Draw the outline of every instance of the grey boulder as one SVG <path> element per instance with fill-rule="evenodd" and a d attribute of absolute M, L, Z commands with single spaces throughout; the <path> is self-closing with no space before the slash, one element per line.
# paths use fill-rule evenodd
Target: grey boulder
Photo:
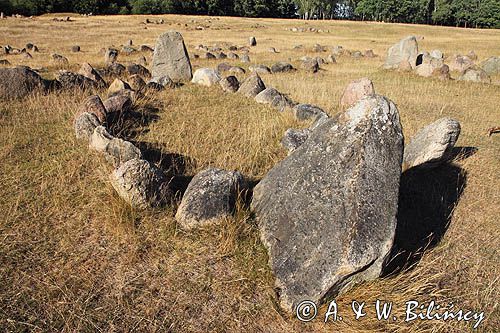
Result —
<path fill-rule="evenodd" d="M 223 91 L 232 93 L 237 92 L 240 86 L 240 84 L 238 80 L 235 76 L 229 76 L 224 78 L 223 78 L 219 83 L 223 90 Z"/>
<path fill-rule="evenodd" d="M 418 53 L 418 44 L 417 40 L 415 36 L 408 36 L 400 41 L 389 48 L 387 53 L 387 57 L 384 64 L 384 69 L 395 69 L 399 68 L 400 64 L 408 62 L 412 68 L 416 68 L 416 60 Z"/>
<path fill-rule="evenodd" d="M 94 131 L 96 127 L 100 126 L 101 124 L 98 118 L 93 114 L 87 112 L 83 112 L 76 117 L 74 121 L 74 125 L 75 135 L 77 139 L 85 139 L 89 140 Z"/>
<path fill-rule="evenodd" d="M 189 57 L 181 34 L 174 31 L 169 31 L 159 36 L 154 50 L 151 75 L 155 78 L 166 76 L 176 82 L 186 82 L 192 80 L 192 69 Z"/>
<path fill-rule="evenodd" d="M 293 129 L 291 128 L 286 131 L 281 141 L 282 146 L 287 149 L 289 154 L 291 154 L 307 140 L 310 135 L 311 131 L 310 129 Z"/>
<path fill-rule="evenodd" d="M 324 302 L 326 298 L 337 296 L 347 285 L 373 279 L 380 276 L 384 260 L 391 249 L 395 232 L 403 146 L 403 137 L 397 107 L 383 96 L 372 96 L 363 99 L 336 120 L 328 120 L 313 131 L 305 143 L 272 169 L 255 188 L 251 205 L 256 215 L 262 241 L 268 251 L 270 265 L 276 279 L 276 285 L 280 290 L 280 303 L 284 309 L 291 311 L 304 299 L 319 303 Z"/>
<path fill-rule="evenodd" d="M 262 91 L 266 89 L 266 87 L 264 83 L 260 77 L 257 73 L 254 73 L 251 75 L 242 82 L 239 89 L 238 88 L 238 92 L 246 96 L 247 97 L 253 98 L 259 94 Z"/>
<path fill-rule="evenodd" d="M 213 168 L 209 168 L 197 174 L 189 184 L 175 216 L 177 220 L 183 228 L 188 229 L 212 224 L 224 218 L 231 216 L 235 210 L 239 192 L 244 188 L 244 181 L 243 177 L 239 172 L 233 171 L 229 171 Z"/>
<path fill-rule="evenodd" d="M 269 104 L 277 109 L 281 112 L 285 110 L 288 107 L 292 107 L 293 103 L 284 95 L 278 91 L 274 88 L 267 88 L 262 91 L 257 95 L 255 97 L 255 101 L 260 104 Z"/>
<path fill-rule="evenodd" d="M 197 84 L 209 87 L 210 86 L 217 84 L 222 78 L 219 73 L 215 70 L 210 68 L 203 68 L 196 70 L 196 71 L 191 82 Z"/>
<path fill-rule="evenodd" d="M 109 134 L 104 126 L 99 126 L 94 129 L 93 135 L 90 137 L 89 144 L 90 148 L 103 153 L 107 161 L 109 161 L 114 167 L 118 167 L 122 164 L 133 159 L 140 159 L 142 156 L 141 151 L 134 145 L 131 142 L 116 138 Z"/>
<path fill-rule="evenodd" d="M 481 68 L 489 75 L 494 75 L 500 73 L 500 57 L 495 57 L 495 56 L 487 59 L 481 64 Z"/>
<path fill-rule="evenodd" d="M 435 167 L 445 162 L 449 159 L 451 151 L 459 137 L 461 129 L 460 123 L 453 119 L 447 118 L 443 118 L 423 128 L 416 134 L 405 148 L 404 153 L 404 169 L 408 169 L 416 166 L 420 166 L 430 168 Z"/>
<path fill-rule="evenodd" d="M 9 68 L 0 68 L 0 98 L 5 99 L 10 99 L 21 98 L 35 92 L 44 92 L 47 90 L 48 86 L 47 82 L 43 79 L 35 72 L 29 68 L 19 66 L 21 67 Z"/>
<path fill-rule="evenodd" d="M 327 116 L 326 112 L 320 108 L 316 106 L 309 104 L 296 104 L 293 109 L 295 117 L 296 118 L 301 121 L 312 119 L 314 119 L 319 116 Z"/>

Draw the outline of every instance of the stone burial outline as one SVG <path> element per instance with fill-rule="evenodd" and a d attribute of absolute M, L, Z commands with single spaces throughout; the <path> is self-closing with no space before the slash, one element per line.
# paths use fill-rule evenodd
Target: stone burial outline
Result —
<path fill-rule="evenodd" d="M 298 135 L 293 129 L 286 130 L 284 138 L 294 142 L 289 155 L 270 170 L 254 189 L 250 207 L 257 220 L 261 239 L 269 254 L 269 264 L 275 276 L 282 308 L 291 312 L 303 298 L 321 302 L 342 292 L 353 283 L 372 280 L 384 274 L 384 264 L 393 255 L 401 208 L 400 177 L 410 172 L 427 172 L 450 160 L 460 132 L 460 124 L 455 120 L 444 118 L 421 129 L 405 148 L 398 110 L 395 104 L 383 96 L 377 95 L 370 79 L 355 80 L 345 88 L 340 104 L 344 112 L 333 118 L 317 106 L 294 103 L 274 88 L 267 88 L 258 73 L 251 73 L 235 91 L 282 111 L 290 109 L 299 120 L 314 119 L 313 124 Z M 147 161 L 142 151 L 129 141 L 114 137 L 109 133 L 110 125 L 120 125 L 119 120 L 132 110 L 136 94 L 125 81 L 115 80 L 108 91 L 108 98 L 103 102 L 97 94 L 84 99 L 73 120 L 77 139 L 88 140 L 90 148 L 102 154 L 116 168 L 110 176 L 112 185 L 120 197 L 136 208 L 158 207 L 171 203 L 175 198 L 176 192 L 172 185 L 172 175 Z M 175 217 L 182 227 L 188 229 L 209 225 L 214 221 L 232 215 L 239 193 L 250 187 L 240 172 L 209 168 L 194 176 L 183 195 Z M 172 71 L 183 71 L 175 77 L 180 81 L 191 80 L 208 87 L 224 80 L 214 69 L 203 68 L 196 71 L 193 78 L 188 54 L 181 35 L 175 32 L 167 32 L 159 37 L 153 60 L 153 83 L 163 82 L 170 88 Z M 25 78 L 16 83 L 28 92 L 41 87 L 45 90 L 48 85 L 78 88 L 98 88 L 102 78 L 89 64 L 84 64 L 80 74 L 60 72 L 63 79 L 49 84 L 32 71 L 22 68 L 0 73 Z M 164 57 L 164 53 L 174 53 L 166 56 L 167 61 L 157 59 Z"/>

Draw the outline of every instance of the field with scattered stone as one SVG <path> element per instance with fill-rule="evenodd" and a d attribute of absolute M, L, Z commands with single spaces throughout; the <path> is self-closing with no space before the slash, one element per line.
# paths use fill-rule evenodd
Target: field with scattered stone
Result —
<path fill-rule="evenodd" d="M 131 39 L 134 47 L 144 44 L 153 47 L 159 35 L 169 29 L 182 32 L 194 69 L 228 63 L 246 68 L 252 64 L 270 65 L 285 60 L 299 69 L 295 72 L 260 75 L 267 86 L 276 88 L 295 102 L 316 104 L 333 117 L 341 112 L 339 102 L 344 88 L 353 80 L 368 76 L 373 82 L 376 92 L 389 98 L 398 106 L 406 142 L 421 128 L 444 116 L 459 120 L 463 129 L 456 145 L 453 163 L 423 172 L 406 172 L 402 175 L 396 240 L 412 266 L 405 270 L 388 269 L 384 278 L 355 286 L 336 299 L 344 321 L 323 323 L 324 306 L 316 320 L 304 324 L 280 308 L 266 251 L 260 240 L 257 225 L 248 207 L 241 201 L 234 217 L 222 220 L 217 226 L 187 232 L 175 222 L 175 207 L 141 210 L 132 208 L 117 195 L 108 179 L 114 168 L 74 135 L 73 118 L 81 102 L 92 93 L 87 91 L 58 91 L 45 95 L 35 94 L 15 101 L 0 100 L 0 326 L 4 332 L 51 332 L 55 331 L 116 332 L 469 332 L 473 322 L 415 320 L 404 323 L 405 302 L 411 300 L 430 301 L 485 313 L 479 332 L 495 332 L 500 327 L 499 294 L 500 134 L 488 135 L 488 129 L 500 126 L 500 75 L 493 75 L 489 84 L 420 77 L 411 72 L 381 70 L 388 47 L 408 35 L 420 36 L 419 47 L 424 50 L 440 49 L 445 55 L 477 53 L 477 63 L 491 56 L 500 56 L 500 31 L 361 22 L 157 16 L 81 17 L 73 14 L 69 22 L 52 20 L 66 15 L 0 20 L 0 44 L 21 48 L 31 42 L 40 49 L 29 58 L 22 54 L 0 55 L 12 65 L 30 66 L 47 79 L 54 78 L 60 68 L 77 72 L 84 61 L 99 69 L 105 67 L 103 48 L 114 46 L 118 49 Z M 281 112 L 238 94 L 224 93 L 219 86 L 205 87 L 188 83 L 175 89 L 148 92 L 134 100 L 135 120 L 118 133 L 141 148 L 149 160 L 161 168 L 171 168 L 187 182 L 194 174 L 210 166 L 239 171 L 255 183 L 288 154 L 279 142 L 287 128 L 306 128 L 311 122 L 296 120 L 290 112 Z M 312 51 L 314 44 L 363 51 L 371 49 L 378 57 L 357 59 L 346 55 L 336 57 L 337 64 L 323 64 L 317 73 L 302 71 L 299 59 L 304 56 L 327 57 L 331 51 L 317 53 Z M 232 60 L 194 58 L 198 45 L 219 46 L 227 53 L 226 45 L 247 46 L 249 36 L 256 36 L 257 46 L 249 48 L 250 64 Z M 376 300 L 392 301 L 397 320 L 377 321 L 372 307 Z M 136 62 L 141 55 L 151 64 L 152 52 L 120 53 L 119 63 Z M 367 315 L 357 321 L 352 317 L 351 301 L 367 302 Z M 66 56 L 69 64 L 54 63 L 52 53 Z M 313 27 L 323 32 L 290 31 L 294 27 Z M 146 19 L 153 21 L 163 18 L 164 24 L 143 24 Z M 108 91 L 101 89 L 96 92 L 104 99 Z M 71 52 L 73 45 L 81 46 L 81 52 Z M 249 74 L 236 74 L 240 80 Z"/>

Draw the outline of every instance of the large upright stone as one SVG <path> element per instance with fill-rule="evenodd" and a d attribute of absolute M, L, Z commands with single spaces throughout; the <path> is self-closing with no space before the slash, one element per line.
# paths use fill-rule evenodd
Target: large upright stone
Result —
<path fill-rule="evenodd" d="M 434 167 L 448 160 L 452 149 L 458 139 L 461 129 L 460 123 L 453 119 L 447 118 L 443 118 L 421 129 L 414 137 L 405 148 L 404 153 L 404 169 L 408 169 L 416 166 L 420 166 L 430 168 Z"/>
<path fill-rule="evenodd" d="M 184 42 L 182 35 L 178 32 L 173 31 L 169 31 L 159 36 L 158 40 L 157 40 L 153 56 L 152 67 L 152 74 L 153 78 L 159 78 L 167 76 L 174 81 L 179 82 L 189 82 L 192 78 L 192 69 L 190 61 Z"/>
<path fill-rule="evenodd" d="M 416 68 L 416 60 L 418 53 L 418 45 L 417 40 L 415 36 L 408 36 L 400 41 L 389 48 L 384 66 L 384 68 L 389 69 L 395 69 L 399 68 L 400 64 L 408 61 L 412 68 Z"/>
<path fill-rule="evenodd" d="M 403 137 L 397 107 L 383 96 L 369 96 L 335 119 L 328 120 L 319 126 L 299 148 L 272 169 L 255 188 L 251 207 L 255 211 L 263 243 L 268 251 L 270 264 L 276 279 L 276 284 L 281 290 L 281 306 L 292 311 L 302 300 L 309 300 L 319 303 L 331 296 L 335 296 L 349 284 L 374 279 L 380 276 L 384 259 L 391 249 L 395 232 L 399 185 L 403 148 Z"/>

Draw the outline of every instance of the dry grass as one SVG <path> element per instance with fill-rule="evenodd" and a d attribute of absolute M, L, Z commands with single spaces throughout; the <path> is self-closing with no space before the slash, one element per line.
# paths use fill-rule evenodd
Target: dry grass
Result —
<path fill-rule="evenodd" d="M 187 233 L 176 226 L 171 209 L 141 212 L 132 209 L 118 198 L 107 180 L 111 170 L 100 157 L 88 152 L 86 145 L 73 139 L 71 119 L 84 94 L 59 93 L 12 102 L 0 101 L 0 235 L 0 326 L 5 331 L 99 331 L 246 332 L 456 332 L 469 331 L 472 324 L 424 321 L 413 323 L 376 321 L 372 312 L 358 322 L 347 316 L 343 322 L 323 324 L 320 319 L 305 325 L 277 308 L 272 275 L 267 266 L 267 254 L 260 242 L 254 221 L 243 206 L 235 217 L 215 228 Z M 485 311 L 487 317 L 480 330 L 493 333 L 499 326 L 499 189 L 500 144 L 498 136 L 487 137 L 486 130 L 500 122 L 500 86 L 418 78 L 414 75 L 381 71 L 382 58 L 356 60 L 344 57 L 317 74 L 297 73 L 263 76 L 265 83 L 289 94 L 293 100 L 317 104 L 334 116 L 344 86 L 350 81 L 366 75 L 372 79 L 378 92 L 397 102 L 407 139 L 423 126 L 445 115 L 460 120 L 463 130 L 458 146 L 479 148 L 476 155 L 455 161 L 459 173 L 466 175 L 465 190 L 450 215 L 450 225 L 440 245 L 427 252 L 413 270 L 356 287 L 337 299 L 340 310 L 348 311 L 352 299 L 371 303 L 378 298 L 395 302 L 398 317 L 403 318 L 404 302 L 411 299 L 436 300 L 443 304 L 453 301 L 458 307 Z M 10 44 L 19 47 L 30 41 L 38 45 L 41 52 L 28 61 L 19 56 L 8 56 L 9 62 L 44 69 L 44 76 L 53 76 L 56 68 L 50 61 L 51 52 L 68 56 L 73 70 L 84 60 L 98 67 L 103 65 L 102 47 L 123 44 L 128 38 L 139 44 L 153 45 L 157 35 L 170 28 L 182 32 L 192 54 L 194 45 L 225 41 L 243 45 L 249 35 L 256 35 L 259 45 L 250 53 L 251 61 L 266 64 L 291 58 L 294 65 L 305 52 L 292 50 L 297 43 L 309 48 L 316 43 L 332 46 L 339 44 L 350 49 L 372 49 L 381 56 L 390 44 L 409 34 L 423 35 L 422 49 L 438 48 L 448 54 L 475 51 L 481 59 L 500 54 L 500 31 L 491 30 L 469 30 L 437 27 L 343 22 L 304 22 L 289 20 L 214 18 L 165 16 L 166 25 L 140 25 L 146 17 L 76 17 L 74 22 L 53 22 L 50 17 L 0 21 L 0 45 Z M 302 126 L 289 116 L 235 95 L 223 94 L 219 89 L 188 86 L 152 95 L 136 102 L 138 110 L 157 108 L 156 121 L 146 124 L 135 138 L 166 152 L 187 156 L 186 174 L 190 175 L 210 165 L 237 170 L 257 179 L 287 154 L 278 146 L 283 132 L 289 127 Z M 442 171 L 429 174 L 429 197 L 447 202 L 442 190 L 453 191 L 458 182 L 446 182 Z M 292 33 L 284 28 L 305 25 L 329 29 L 331 33 Z M 81 45 L 83 52 L 76 54 L 68 52 L 73 44 Z M 194 66 L 214 66 L 219 62 L 195 61 Z M 193 29 L 202 22 L 212 27 L 201 32 Z M 270 45 L 281 51 L 278 55 L 265 52 Z M 139 56 L 121 57 L 122 62 L 133 61 Z"/>

